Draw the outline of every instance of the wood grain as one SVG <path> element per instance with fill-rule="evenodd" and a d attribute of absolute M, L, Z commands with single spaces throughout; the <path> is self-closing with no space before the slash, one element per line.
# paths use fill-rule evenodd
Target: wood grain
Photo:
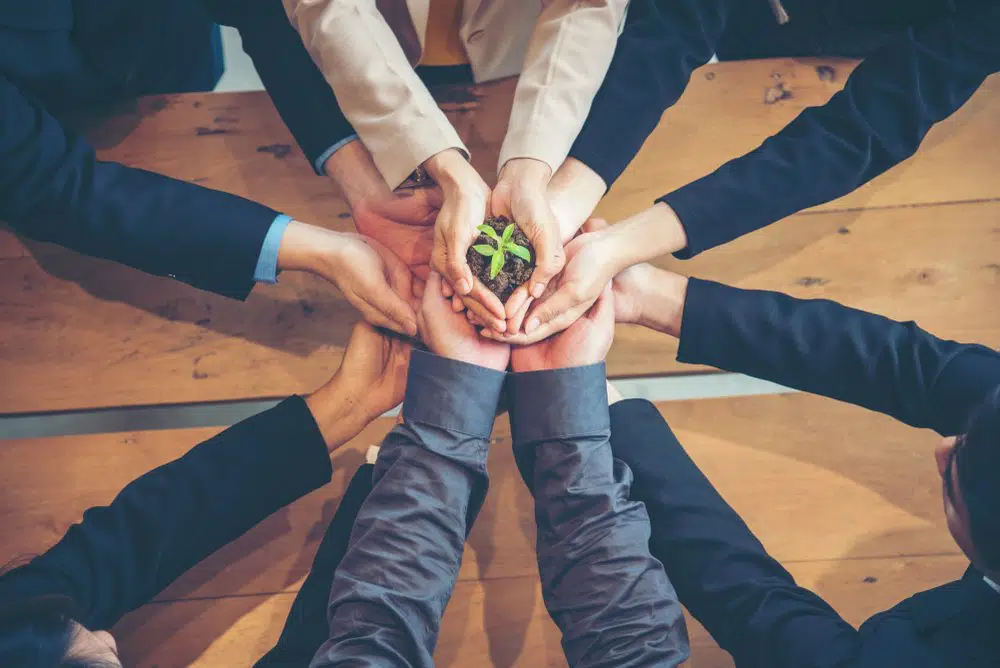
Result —
<path fill-rule="evenodd" d="M 18 380 L 0 384 L 0 413 L 273 397 L 312 390 L 336 370 L 355 314 L 334 287 L 312 277 L 286 274 L 278 286 L 259 286 L 245 305 L 47 245 L 21 242 L 0 229 L 0 378 Z M 989 140 L 1000 105 L 1000 79 L 993 77 L 962 111 L 936 129 L 916 157 L 856 194 L 823 208 L 823 213 L 804 213 L 682 265 L 666 258 L 664 265 L 742 286 L 786 290 L 802 296 L 829 297 L 895 317 L 914 320 L 942 336 L 997 345 L 998 322 L 994 303 L 1000 242 L 996 179 L 1000 158 Z M 305 220 L 339 229 L 351 229 L 350 215 L 330 181 L 313 174 L 263 93 L 181 95 L 147 98 L 89 131 L 102 156 L 257 199 Z M 841 85 L 851 63 L 833 63 L 838 73 L 834 83 L 819 80 L 814 61 L 774 60 L 713 65 L 697 71 L 683 100 L 670 110 L 631 168 L 601 206 L 601 213 L 614 220 L 644 206 L 667 189 L 694 178 L 758 143 L 806 106 L 823 102 Z M 437 90 L 440 102 L 471 148 L 476 166 L 486 175 L 493 173 L 512 98 L 514 80 L 489 85 Z M 695 371 L 674 362 L 675 344 L 659 334 L 623 327 L 608 362 L 613 377 Z M 774 84 L 777 73 L 793 97 L 771 105 L 762 104 L 764 88 Z M 684 156 L 682 160 L 663 161 L 664 154 Z"/>

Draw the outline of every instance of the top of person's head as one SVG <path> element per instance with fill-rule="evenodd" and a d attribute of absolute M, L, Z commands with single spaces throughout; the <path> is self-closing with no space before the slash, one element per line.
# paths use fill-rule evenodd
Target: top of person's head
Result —
<path fill-rule="evenodd" d="M 972 416 L 965 434 L 958 439 L 954 457 L 958 486 L 967 511 L 970 536 L 976 550 L 979 561 L 976 566 L 994 575 L 1000 573 L 1000 386 L 993 390 Z"/>

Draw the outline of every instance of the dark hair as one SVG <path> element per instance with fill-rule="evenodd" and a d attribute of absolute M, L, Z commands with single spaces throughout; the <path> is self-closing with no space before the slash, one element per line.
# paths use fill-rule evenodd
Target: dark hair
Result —
<path fill-rule="evenodd" d="M 982 561 L 981 566 L 993 572 L 1000 572 L 1000 386 L 997 386 L 986 398 L 972 416 L 967 430 L 956 449 L 954 465 L 957 470 L 957 478 L 962 498 L 968 510 L 971 538 Z"/>

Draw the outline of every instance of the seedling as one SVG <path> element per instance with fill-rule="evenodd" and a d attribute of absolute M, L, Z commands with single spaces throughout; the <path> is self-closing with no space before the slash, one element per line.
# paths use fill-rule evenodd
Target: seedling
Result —
<path fill-rule="evenodd" d="M 531 262 L 531 253 L 528 249 L 512 241 L 515 228 L 515 223 L 509 223 L 500 236 L 490 225 L 481 224 L 476 229 L 497 243 L 496 247 L 486 244 L 473 245 L 473 250 L 487 258 L 491 258 L 490 272 L 489 276 L 491 280 L 496 278 L 502 270 L 506 261 L 506 253 L 510 253 L 520 258 L 526 262 Z"/>

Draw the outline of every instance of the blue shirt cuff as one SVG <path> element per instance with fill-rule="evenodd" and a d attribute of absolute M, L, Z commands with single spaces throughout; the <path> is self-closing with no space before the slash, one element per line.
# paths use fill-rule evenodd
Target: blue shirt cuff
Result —
<path fill-rule="evenodd" d="M 258 259 L 254 274 L 254 281 L 272 284 L 277 283 L 277 268 L 279 251 L 284 232 L 292 218 L 287 215 L 281 214 L 274 219 L 264 239 Z"/>
<path fill-rule="evenodd" d="M 605 365 L 604 362 L 585 366 L 530 372 L 508 374 L 508 391 L 512 436 L 515 447 L 533 443 L 568 439 L 607 431 L 610 427 Z"/>
<path fill-rule="evenodd" d="M 317 174 L 321 175 L 325 175 L 325 163 L 334 153 L 347 144 L 359 138 L 357 134 L 352 134 L 337 142 L 332 145 L 318 156 L 313 165 Z"/>

